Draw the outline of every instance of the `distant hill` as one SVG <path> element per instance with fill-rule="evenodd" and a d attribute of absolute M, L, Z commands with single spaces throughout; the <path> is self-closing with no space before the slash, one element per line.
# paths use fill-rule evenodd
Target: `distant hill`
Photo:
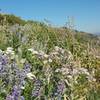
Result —
<path fill-rule="evenodd" d="M 23 25 L 27 22 L 26 21 L 22 19 L 21 18 L 16 16 L 12 14 L 13 15 L 5 14 L 0 14 L 0 24 L 3 24 L 3 22 L 8 23 L 10 25 L 18 24 Z"/>
<path fill-rule="evenodd" d="M 95 34 L 99 36 L 100 36 L 100 32 L 96 32 Z"/>
<path fill-rule="evenodd" d="M 30 24 L 34 27 L 32 27 L 35 33 L 37 34 L 41 33 L 41 35 L 48 34 L 49 36 L 49 33 L 53 35 L 53 39 L 55 35 L 56 32 L 58 38 L 61 38 L 62 39 L 66 37 L 66 33 L 67 34 L 67 38 L 72 37 L 72 35 L 74 36 L 75 40 L 79 42 L 80 43 L 84 44 L 89 43 L 91 43 L 91 40 L 94 45 L 98 43 L 100 45 L 100 40 L 99 40 L 97 35 L 95 34 L 88 33 L 84 32 L 81 32 L 77 30 L 73 30 L 75 31 L 70 33 L 68 28 L 64 26 L 65 27 L 61 27 L 57 28 L 52 26 L 48 26 L 46 23 L 42 22 L 35 21 L 29 20 L 26 21 L 26 20 L 21 19 L 21 18 L 14 15 L 6 14 L 0 14 L 0 25 L 2 25 L 6 24 L 12 26 L 16 24 L 19 24 L 21 26 L 28 24 Z M 57 42 L 56 44 L 55 40 L 51 40 L 54 41 L 54 42 L 56 46 Z M 56 39 L 56 37 L 54 38 Z M 98 40 L 99 42 L 97 42 Z M 43 33 L 45 34 L 42 34 Z"/>

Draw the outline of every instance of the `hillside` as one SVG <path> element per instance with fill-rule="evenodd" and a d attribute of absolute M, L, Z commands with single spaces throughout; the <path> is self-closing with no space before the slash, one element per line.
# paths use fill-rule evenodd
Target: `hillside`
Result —
<path fill-rule="evenodd" d="M 100 94 L 99 96 L 100 90 L 100 37 L 96 35 L 67 28 L 67 26 L 61 27 L 54 27 L 50 25 L 48 25 L 44 22 L 40 22 L 27 20 L 27 21 L 15 16 L 15 15 L 4 14 L 0 14 L 0 100 L 13 100 L 8 98 L 13 97 L 15 97 L 14 93 L 18 94 L 17 95 L 17 99 L 15 100 L 24 100 L 20 98 L 24 97 L 27 100 L 58 100 L 60 97 L 60 100 L 99 100 L 100 98 Z"/>
<path fill-rule="evenodd" d="M 61 27 L 62 28 L 55 28 L 51 26 L 47 26 L 44 22 L 30 21 L 31 20 L 26 21 L 21 19 L 20 17 L 16 17 L 15 15 L 1 14 L 0 15 L 0 20 L 1 34 L 3 30 L 4 31 L 8 31 L 6 34 L 10 32 L 9 31 L 10 27 L 11 29 L 15 28 L 16 29 L 12 31 L 18 32 L 16 31 L 20 31 L 24 30 L 22 31 L 26 32 L 21 34 L 26 34 L 27 30 L 28 32 L 27 36 L 28 35 L 30 34 L 33 35 L 33 34 L 38 36 L 35 37 L 39 40 L 38 41 L 46 42 L 49 35 L 49 39 L 51 39 L 50 41 L 52 45 L 52 46 L 54 45 L 58 45 L 56 44 L 66 47 L 63 45 L 67 45 L 68 44 L 64 43 L 67 39 L 69 42 L 69 39 L 72 45 L 72 40 L 75 44 L 75 42 L 80 43 L 87 45 L 88 43 L 92 45 L 91 46 L 98 48 L 100 45 L 100 41 L 99 36 L 93 34 L 82 32 L 72 30 L 74 31 L 70 31 L 69 29 Z M 74 40 L 71 39 L 73 38 Z M 31 43 L 31 38 L 30 41 Z"/>

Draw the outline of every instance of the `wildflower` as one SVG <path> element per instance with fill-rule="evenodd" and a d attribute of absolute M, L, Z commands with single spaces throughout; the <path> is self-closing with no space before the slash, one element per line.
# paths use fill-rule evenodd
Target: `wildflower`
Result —
<path fill-rule="evenodd" d="M 65 86 L 64 82 L 60 81 L 59 80 L 57 88 L 57 92 L 61 93 L 62 94 L 64 90 Z"/>
<path fill-rule="evenodd" d="M 31 67 L 30 64 L 26 63 L 25 63 L 24 67 L 24 71 L 28 73 L 31 71 Z"/>
<path fill-rule="evenodd" d="M 32 54 L 38 54 L 38 52 L 37 51 L 33 51 Z"/>
<path fill-rule="evenodd" d="M 57 52 L 52 52 L 51 55 L 57 55 L 59 53 Z"/>
<path fill-rule="evenodd" d="M 64 75 L 67 75 L 72 74 L 71 69 L 69 68 L 59 68 L 61 69 L 56 69 L 55 72 L 60 72 Z"/>
<path fill-rule="evenodd" d="M 27 50 L 32 52 L 32 54 L 40 54 L 38 52 L 31 48 Z"/>
<path fill-rule="evenodd" d="M 83 68 L 79 68 L 80 73 L 87 74 L 85 75 L 90 75 L 87 69 Z"/>
<path fill-rule="evenodd" d="M 71 75 L 66 76 L 71 80 L 73 79 L 73 76 Z"/>
<path fill-rule="evenodd" d="M 9 95 L 6 97 L 6 100 L 14 100 L 13 96 Z"/>
<path fill-rule="evenodd" d="M 47 60 L 51 63 L 52 61 L 52 59 Z"/>
<path fill-rule="evenodd" d="M 32 52 L 33 49 L 31 48 L 27 50 L 30 51 Z"/>
<path fill-rule="evenodd" d="M 65 84 L 63 81 L 59 81 L 56 88 L 56 92 L 54 93 L 56 97 L 57 96 L 62 96 L 60 95 L 64 94 Z"/>
<path fill-rule="evenodd" d="M 32 91 L 32 97 L 36 97 L 40 95 L 41 82 L 40 80 L 36 80 L 34 84 L 34 89 Z"/>
<path fill-rule="evenodd" d="M 23 86 L 19 87 L 23 90 L 26 88 Z"/>
<path fill-rule="evenodd" d="M 60 72 L 60 69 L 56 69 L 55 72 Z"/>
<path fill-rule="evenodd" d="M 61 68 L 61 70 L 60 70 L 64 76 L 65 73 L 66 75 L 71 74 L 71 72 L 70 68 Z"/>
<path fill-rule="evenodd" d="M 8 52 L 12 52 L 13 50 L 13 48 L 12 47 L 8 47 L 7 50 Z"/>
<path fill-rule="evenodd" d="M 8 59 L 7 55 L 2 55 L 0 58 L 0 63 L 1 61 L 2 65 L 6 65 L 8 63 Z"/>
<path fill-rule="evenodd" d="M 43 51 L 39 51 L 39 55 L 44 56 L 45 54 Z"/>
<path fill-rule="evenodd" d="M 60 48 L 57 46 L 55 46 L 55 50 L 58 51 L 59 51 Z"/>
<path fill-rule="evenodd" d="M 45 55 L 44 53 L 44 57 L 47 58 L 50 56 L 46 54 Z"/>
<path fill-rule="evenodd" d="M 31 73 L 27 73 L 27 77 L 30 79 L 32 79 L 36 78 L 35 75 L 34 75 Z"/>
<path fill-rule="evenodd" d="M 10 54 L 14 55 L 14 52 L 12 47 L 8 47 L 6 51 L 6 54 Z"/>
<path fill-rule="evenodd" d="M 93 76 L 89 75 L 90 76 L 87 76 L 88 81 L 91 82 L 95 82 L 96 80 Z"/>
<path fill-rule="evenodd" d="M 63 54 L 65 52 L 64 49 L 61 49 L 61 53 Z"/>
<path fill-rule="evenodd" d="M 0 74 L 3 70 L 3 66 L 0 61 Z"/>
<path fill-rule="evenodd" d="M 12 47 L 8 47 L 7 50 L 8 51 L 13 51 L 13 48 Z"/>
<path fill-rule="evenodd" d="M 12 95 L 14 99 L 14 100 L 18 100 L 19 97 L 21 92 L 18 86 L 15 85 L 13 88 L 11 96 Z"/>
<path fill-rule="evenodd" d="M 78 69 L 73 69 L 73 75 L 75 75 L 79 74 L 79 73 Z"/>

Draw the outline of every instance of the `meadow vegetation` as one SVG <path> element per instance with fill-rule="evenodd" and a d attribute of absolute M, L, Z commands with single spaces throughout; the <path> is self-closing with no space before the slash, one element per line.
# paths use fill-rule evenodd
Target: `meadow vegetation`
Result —
<path fill-rule="evenodd" d="M 27 21 L 23 20 L 20 18 L 13 15 L 4 14 L 0 14 L 0 100 L 100 100 L 100 36 L 98 36 L 91 34 L 83 32 L 80 32 L 76 30 L 70 29 L 66 26 L 62 27 L 54 27 L 43 22 L 31 21 Z"/>

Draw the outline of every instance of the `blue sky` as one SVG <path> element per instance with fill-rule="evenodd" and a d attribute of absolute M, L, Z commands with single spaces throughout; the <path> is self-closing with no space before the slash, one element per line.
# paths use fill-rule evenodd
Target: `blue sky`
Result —
<path fill-rule="evenodd" d="M 0 9 L 2 9 L 2 12 L 14 14 L 21 17 L 25 19 L 29 19 L 43 21 L 44 19 L 44 18 L 49 20 L 54 24 L 60 26 L 64 25 L 67 20 L 67 16 L 74 16 L 74 22 L 76 27 L 75 28 L 82 31 L 91 32 L 93 33 L 100 32 L 100 0 L 0 0 Z"/>

